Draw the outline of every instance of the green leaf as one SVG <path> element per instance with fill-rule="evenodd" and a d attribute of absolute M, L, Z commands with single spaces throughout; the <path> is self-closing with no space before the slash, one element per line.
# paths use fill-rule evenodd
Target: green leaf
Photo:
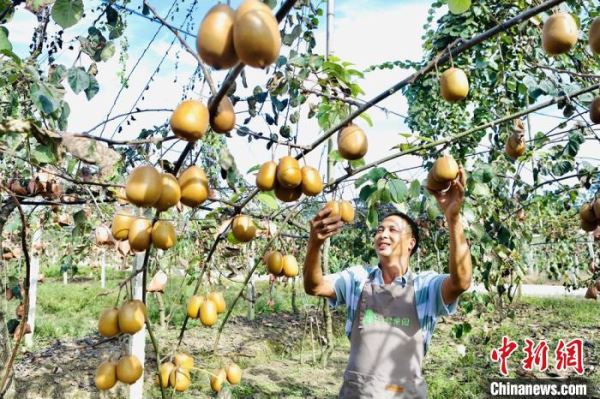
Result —
<path fill-rule="evenodd" d="M 246 173 L 249 174 L 254 172 L 260 170 L 261 164 L 257 164 L 255 165 L 249 169 L 248 170 Z"/>
<path fill-rule="evenodd" d="M 467 11 L 471 6 L 471 0 L 448 0 L 448 6 L 452 14 L 461 14 Z"/>
<path fill-rule="evenodd" d="M 366 165 L 364 158 L 360 158 L 362 159 L 354 160 L 350 160 L 349 163 L 351 167 L 355 169 L 358 168 L 362 167 Z"/>
<path fill-rule="evenodd" d="M 366 121 L 370 127 L 374 126 L 371 118 L 367 113 L 364 112 L 360 114 L 359 117 Z"/>
<path fill-rule="evenodd" d="M 40 164 L 45 164 L 54 163 L 57 161 L 57 157 L 49 146 L 39 145 L 32 150 L 31 155 L 36 162 Z"/>
<path fill-rule="evenodd" d="M 279 208 L 278 204 L 273 192 L 271 191 L 269 192 L 260 192 L 257 196 L 256 198 L 262 203 L 268 207 L 275 210 Z"/>
<path fill-rule="evenodd" d="M 106 44 L 100 53 L 100 57 L 101 61 L 107 61 L 115 54 L 116 48 L 113 42 L 109 40 Z"/>
<path fill-rule="evenodd" d="M 88 88 L 90 84 L 90 75 L 81 67 L 76 67 L 69 70 L 67 75 L 67 79 L 71 88 L 75 94 L 78 94 L 82 91 Z"/>
<path fill-rule="evenodd" d="M 54 4 L 52 8 L 52 17 L 56 23 L 65 29 L 70 27 L 76 24 L 82 17 L 84 9 L 83 0 L 57 0 Z"/>
<path fill-rule="evenodd" d="M 89 101 L 90 100 L 98 93 L 99 89 L 99 85 L 97 79 L 93 76 L 88 74 L 89 78 L 89 84 L 87 88 L 85 90 L 86 97 Z"/>
<path fill-rule="evenodd" d="M 411 183 L 409 191 L 409 194 L 410 198 L 416 198 L 419 196 L 420 192 L 421 185 L 419 181 L 417 180 L 413 180 Z"/>
<path fill-rule="evenodd" d="M 0 26 L 0 50 L 5 50 L 12 51 L 12 45 L 9 40 L 8 38 L 9 34 L 9 32 L 7 28 L 3 26 Z"/>
<path fill-rule="evenodd" d="M 27 8 L 32 11 L 32 12 L 37 13 L 39 12 L 41 8 L 51 4 L 56 0 L 27 0 L 26 3 Z"/>
<path fill-rule="evenodd" d="M 30 96 L 35 106 L 42 112 L 46 114 L 50 114 L 57 110 L 60 106 L 63 93 L 57 89 L 48 85 L 35 83 L 31 87 L 30 92 Z"/>
<path fill-rule="evenodd" d="M 359 178 L 360 179 L 357 179 L 355 183 L 355 187 L 359 187 L 363 185 L 367 180 L 369 180 L 373 182 L 376 182 L 387 174 L 388 172 L 385 168 L 379 167 L 377 167 L 370 170 Z"/>
<path fill-rule="evenodd" d="M 396 203 L 400 203 L 405 201 L 408 191 L 406 184 L 402 181 L 398 179 L 393 179 L 388 182 L 389 189 L 392 199 Z"/>
<path fill-rule="evenodd" d="M 378 213 L 375 207 L 370 207 L 368 211 L 367 220 L 367 224 L 371 229 L 375 229 L 378 223 Z"/>
<path fill-rule="evenodd" d="M 342 162 L 344 159 L 341 155 L 338 150 L 332 150 L 329 154 L 329 159 L 333 161 L 334 162 Z"/>

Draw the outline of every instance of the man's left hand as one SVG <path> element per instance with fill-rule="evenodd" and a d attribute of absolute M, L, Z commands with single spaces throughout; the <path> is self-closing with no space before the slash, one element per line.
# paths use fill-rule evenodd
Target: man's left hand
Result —
<path fill-rule="evenodd" d="M 448 222 L 455 220 L 459 217 L 464 198 L 466 182 L 466 173 L 463 167 L 460 167 L 458 175 L 456 179 L 452 181 L 449 189 L 444 192 L 428 190 L 436 199 Z"/>

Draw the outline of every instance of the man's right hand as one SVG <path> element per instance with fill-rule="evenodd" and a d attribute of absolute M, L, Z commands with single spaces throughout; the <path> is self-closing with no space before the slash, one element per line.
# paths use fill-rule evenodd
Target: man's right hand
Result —
<path fill-rule="evenodd" d="M 310 222 L 310 240 L 314 243 L 320 245 L 328 238 L 336 234 L 341 230 L 343 223 L 340 216 L 330 216 L 331 210 L 326 204 L 315 216 Z"/>

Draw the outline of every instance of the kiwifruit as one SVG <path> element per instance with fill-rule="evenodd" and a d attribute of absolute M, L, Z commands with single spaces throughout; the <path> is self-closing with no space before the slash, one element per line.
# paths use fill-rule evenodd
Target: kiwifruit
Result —
<path fill-rule="evenodd" d="M 443 182 L 439 182 L 434 179 L 432 175 L 433 169 L 432 169 L 428 172 L 427 183 L 427 188 L 432 191 L 444 191 L 448 189 L 451 185 L 450 181 Z"/>
<path fill-rule="evenodd" d="M 282 263 L 282 269 L 283 273 L 286 277 L 290 278 L 294 277 L 298 275 L 299 269 L 298 264 L 296 258 L 292 255 L 287 255 L 283 256 Z"/>
<path fill-rule="evenodd" d="M 591 284 L 586 291 L 585 296 L 586 299 L 592 299 L 596 300 L 598 296 L 598 291 L 594 284 Z"/>
<path fill-rule="evenodd" d="M 220 133 L 226 133 L 230 131 L 235 127 L 235 123 L 236 119 L 235 112 L 232 103 L 229 98 L 223 97 L 220 102 L 217 108 L 215 113 L 210 115 L 210 125 L 213 131 Z"/>
<path fill-rule="evenodd" d="M 195 319 L 199 317 L 199 314 L 200 308 L 205 299 L 203 296 L 195 295 L 194 295 L 188 300 L 187 307 L 187 313 L 188 317 Z"/>
<path fill-rule="evenodd" d="M 360 127 L 354 124 L 350 124 L 343 128 L 338 135 L 337 141 L 338 151 L 343 158 L 349 160 L 355 160 L 363 158 L 368 150 L 368 143 L 366 135 Z"/>
<path fill-rule="evenodd" d="M 130 224 L 137 218 L 126 211 L 121 210 L 114 215 L 112 224 L 111 228 L 111 232 L 113 236 L 116 240 L 124 240 L 128 238 Z"/>
<path fill-rule="evenodd" d="M 256 177 L 256 184 L 259 190 L 264 191 L 268 191 L 273 190 L 275 184 L 276 176 L 276 172 L 277 164 L 273 161 L 267 161 L 262 164 Z"/>
<path fill-rule="evenodd" d="M 600 54 L 600 17 L 596 17 L 593 22 L 590 28 L 588 41 L 591 49 L 596 54 Z"/>
<path fill-rule="evenodd" d="M 297 200 L 301 197 L 302 193 L 301 185 L 295 188 L 289 189 L 282 187 L 276 180 L 274 191 L 276 197 L 280 200 L 284 202 L 292 202 Z"/>
<path fill-rule="evenodd" d="M 182 204 L 191 207 L 196 207 L 203 203 L 208 197 L 208 180 L 204 170 L 200 167 L 194 165 L 185 170 L 179 177 L 178 181 L 181 189 L 181 196 L 180 200 Z"/>
<path fill-rule="evenodd" d="M 176 368 L 174 364 L 171 362 L 165 362 L 163 363 L 162 363 L 159 369 L 159 373 L 160 377 L 159 377 L 157 377 L 157 384 L 162 385 L 163 388 L 167 388 L 169 385 L 169 381 L 171 372 Z"/>
<path fill-rule="evenodd" d="M 151 207 L 157 202 L 160 197 L 162 189 L 161 178 L 160 174 L 153 166 L 147 165 L 135 167 L 128 178 L 125 191 L 128 201 L 140 207 Z"/>
<path fill-rule="evenodd" d="M 551 15 L 544 23 L 543 30 L 542 44 L 545 51 L 551 55 L 556 55 L 568 52 L 577 42 L 578 30 L 577 23 L 571 14 L 562 12 Z"/>
<path fill-rule="evenodd" d="M 215 303 L 217 307 L 217 312 L 218 314 L 222 313 L 226 311 L 226 303 L 223 294 L 220 292 L 210 292 L 207 296 L 207 298 L 215 302 Z"/>
<path fill-rule="evenodd" d="M 467 97 L 469 92 L 469 82 L 467 76 L 463 70 L 459 68 L 452 67 L 443 72 L 440 79 L 441 96 L 447 101 L 452 102 L 457 102 Z"/>
<path fill-rule="evenodd" d="M 226 374 L 225 370 L 220 368 L 220 369 L 215 370 L 215 372 L 211 375 L 210 380 L 210 384 L 211 388 L 214 392 L 218 392 L 222 389 L 222 385 L 227 377 Z"/>
<path fill-rule="evenodd" d="M 214 301 L 209 299 L 205 299 L 200 308 L 200 313 L 199 311 L 200 319 L 201 323 L 205 326 L 211 326 L 215 324 L 217 320 L 217 316 L 218 314 L 217 310 L 217 306 Z"/>
<path fill-rule="evenodd" d="M 304 194 L 308 196 L 315 196 L 322 192 L 323 188 L 323 182 L 320 175 L 319 171 L 315 168 L 311 166 L 304 166 L 301 170 L 302 179 L 301 184 L 301 189 Z"/>
<path fill-rule="evenodd" d="M 112 361 L 108 360 L 101 363 L 98 367 L 96 371 L 95 379 L 95 383 L 96 387 L 100 390 L 107 390 L 112 388 L 116 384 L 117 380 L 116 367 L 116 363 Z"/>
<path fill-rule="evenodd" d="M 454 180 L 457 176 L 459 171 L 458 165 L 454 159 L 451 155 L 446 155 L 437 159 L 434 163 L 432 167 L 432 172 L 431 176 L 438 182 L 442 183 Z"/>
<path fill-rule="evenodd" d="M 525 142 L 522 138 L 515 134 L 511 134 L 508 138 L 505 145 L 505 152 L 511 159 L 515 160 L 521 156 L 525 153 Z"/>
<path fill-rule="evenodd" d="M 151 236 L 153 245 L 158 248 L 165 250 L 170 248 L 174 246 L 176 242 L 176 234 L 174 226 L 170 222 L 161 220 L 154 223 L 152 229 Z"/>
<path fill-rule="evenodd" d="M 241 369 L 237 364 L 233 363 L 226 368 L 226 377 L 230 384 L 234 385 L 239 384 L 240 380 L 241 382 L 242 371 Z"/>
<path fill-rule="evenodd" d="M 334 217 L 339 216 L 341 217 L 340 203 L 338 201 L 332 200 L 328 202 L 327 201 L 326 208 L 327 208 L 331 209 L 330 213 L 328 217 Z"/>
<path fill-rule="evenodd" d="M 243 242 L 247 242 L 251 240 L 255 237 L 256 233 L 256 228 L 251 218 L 245 215 L 237 215 L 232 223 L 232 232 L 234 236 L 238 241 Z"/>
<path fill-rule="evenodd" d="M 141 330 L 144 327 L 146 314 L 146 308 L 142 301 L 138 300 L 129 300 L 120 306 L 118 313 L 118 321 L 120 332 L 127 334 L 134 334 Z"/>
<path fill-rule="evenodd" d="M 233 34 L 235 51 L 240 60 L 247 65 L 258 68 L 265 68 L 274 62 L 279 55 L 281 44 L 281 37 L 277 21 L 269 7 L 257 0 L 247 0 L 236 10 L 234 23 Z"/>
<path fill-rule="evenodd" d="M 590 120 L 595 124 L 596 124 L 600 123 L 600 96 L 597 96 L 592 102 L 590 106 L 590 112 L 589 117 L 590 115 Z"/>
<path fill-rule="evenodd" d="M 172 174 L 168 173 L 161 173 L 161 184 L 162 184 L 160 196 L 158 200 L 154 205 L 155 208 L 160 211 L 165 211 L 174 206 L 178 203 L 181 197 L 181 190 L 178 183 L 177 179 Z"/>
<path fill-rule="evenodd" d="M 594 201 L 592 206 L 594 214 L 597 220 L 600 221 L 600 197 L 596 197 Z"/>
<path fill-rule="evenodd" d="M 176 352 L 173 358 L 173 364 L 177 367 L 181 367 L 190 370 L 194 367 L 194 361 L 193 357 L 188 354 L 184 352 Z"/>
<path fill-rule="evenodd" d="M 132 222 L 129 229 L 128 238 L 129 243 L 132 250 L 140 252 L 148 249 L 150 245 L 151 239 L 152 225 L 151 220 L 143 218 L 138 218 Z"/>
<path fill-rule="evenodd" d="M 128 355 L 126 356 L 122 356 L 117 363 L 116 370 L 117 379 L 122 382 L 128 384 L 132 384 L 136 382 L 141 376 L 143 372 L 143 367 L 141 363 L 137 357 L 133 355 Z"/>
<path fill-rule="evenodd" d="M 233 42 L 233 29 L 235 14 L 234 10 L 226 4 L 221 3 L 212 7 L 205 16 L 200 25 L 197 38 L 197 50 L 202 60 L 207 64 L 216 69 L 226 69 L 235 65 L 238 61 Z"/>
<path fill-rule="evenodd" d="M 590 222 L 582 218 L 580 220 L 580 225 L 581 229 L 587 232 L 589 232 L 593 231 L 597 228 L 598 224 L 596 221 L 592 222 Z"/>
<path fill-rule="evenodd" d="M 118 321 L 118 309 L 114 307 L 103 310 L 98 322 L 98 330 L 101 335 L 109 338 L 118 335 L 120 332 Z"/>
<path fill-rule="evenodd" d="M 343 222 L 347 223 L 351 223 L 354 219 L 354 208 L 353 208 L 351 203 L 347 201 L 340 201 L 339 205 L 340 211 L 340 215 Z"/>
<path fill-rule="evenodd" d="M 597 223 L 597 219 L 594 212 L 592 205 L 588 203 L 585 203 L 581 206 L 580 211 L 580 218 L 585 221 L 589 223 Z"/>
<path fill-rule="evenodd" d="M 172 130 L 177 137 L 189 141 L 195 141 L 201 139 L 208 129 L 209 121 L 209 113 L 207 107 L 199 101 L 190 99 L 191 100 L 185 100 L 178 105 L 172 115 L 170 121 L 170 125 Z"/>
<path fill-rule="evenodd" d="M 190 386 L 191 382 L 190 374 L 188 370 L 182 367 L 176 367 L 171 373 L 169 379 L 169 383 L 176 391 L 181 392 L 185 391 Z"/>
<path fill-rule="evenodd" d="M 301 184 L 302 180 L 302 175 L 300 167 L 298 161 L 294 158 L 290 156 L 286 156 L 281 158 L 277 166 L 276 171 L 276 177 L 279 184 L 284 188 L 291 189 L 297 187 Z"/>
<path fill-rule="evenodd" d="M 268 256 L 266 263 L 269 274 L 270 273 L 277 276 L 282 272 L 283 264 L 283 255 L 278 251 L 271 251 Z"/>

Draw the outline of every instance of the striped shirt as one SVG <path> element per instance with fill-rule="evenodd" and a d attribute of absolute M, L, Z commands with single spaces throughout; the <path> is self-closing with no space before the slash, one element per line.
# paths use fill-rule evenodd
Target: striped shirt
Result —
<path fill-rule="evenodd" d="M 430 271 L 414 274 L 415 299 L 420 326 L 423 331 L 424 350 L 427 351 L 438 317 L 452 314 L 456 312 L 458 300 L 448 305 L 444 304 L 441 291 L 443 280 L 450 274 L 441 274 Z M 372 279 L 373 284 L 384 285 L 381 269 L 377 266 L 354 266 L 337 273 L 325 276 L 333 284 L 336 294 L 336 300 L 329 299 L 330 306 L 337 307 L 345 304 L 347 309 L 347 317 L 345 327 L 345 333 L 349 338 L 359 299 L 364 284 L 367 280 Z M 402 276 L 395 279 L 393 284 L 405 284 L 412 274 L 410 270 Z"/>

